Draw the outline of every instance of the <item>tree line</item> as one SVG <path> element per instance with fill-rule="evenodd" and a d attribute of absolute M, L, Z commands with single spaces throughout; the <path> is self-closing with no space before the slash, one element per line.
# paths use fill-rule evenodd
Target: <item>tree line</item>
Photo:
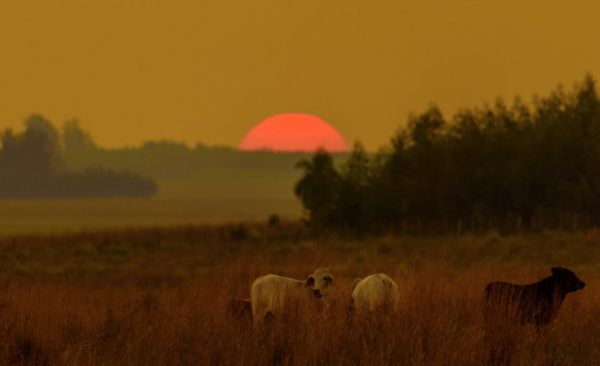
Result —
<path fill-rule="evenodd" d="M 0 134 L 0 198 L 44 198 L 111 197 L 119 196 L 146 197 L 156 194 L 157 186 L 153 179 L 143 177 L 125 170 L 118 171 L 99 167 L 88 167 L 80 171 L 72 171 L 67 168 L 64 157 L 66 153 L 79 153 L 97 148 L 90 136 L 80 128 L 76 120 L 69 121 L 64 124 L 61 135 L 50 122 L 40 115 L 34 115 L 25 120 L 25 131 L 17 134 L 8 128 Z"/>
<path fill-rule="evenodd" d="M 597 224 L 600 216 L 600 102 L 593 77 L 589 75 L 569 92 L 560 86 L 547 97 L 535 97 L 530 107 L 517 98 L 510 107 L 500 98 L 491 106 L 460 110 L 448 121 L 434 104 L 420 115 L 411 115 L 405 127 L 399 129 L 388 145 L 375 154 L 367 154 L 358 141 L 347 161 L 337 167 L 330 154 L 322 150 L 297 164 L 304 174 L 295 187 L 295 193 L 302 202 L 312 224 L 330 227 L 345 227 L 354 229 L 397 228 L 401 225 L 412 227 L 435 227 L 465 225 L 517 226 L 530 227 L 543 220 L 549 225 L 560 225 L 566 220 L 582 218 Z"/>
<path fill-rule="evenodd" d="M 146 141 L 141 146 L 113 149 L 109 149 L 97 146 L 94 148 L 66 150 L 64 155 L 66 164 L 70 169 L 81 170 L 88 166 L 102 166 L 120 170 L 132 170 L 159 180 L 182 179 L 196 179 L 197 172 L 224 171 L 256 172 L 261 171 L 281 172 L 289 175 L 293 181 L 300 175 L 294 169 L 294 165 L 299 159 L 310 157 L 312 153 L 300 152 L 247 151 L 239 151 L 233 147 L 223 146 L 209 146 L 199 143 L 192 147 L 180 142 L 164 140 L 159 141 Z M 341 163 L 347 159 L 349 153 L 337 153 L 333 155 L 335 161 Z"/>

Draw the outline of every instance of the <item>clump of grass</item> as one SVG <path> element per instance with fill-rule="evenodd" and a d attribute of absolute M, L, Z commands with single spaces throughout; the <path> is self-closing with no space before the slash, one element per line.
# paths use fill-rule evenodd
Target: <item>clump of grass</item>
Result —
<path fill-rule="evenodd" d="M 280 220 L 279 215 L 275 214 L 273 214 L 269 216 L 268 221 L 268 226 L 271 227 L 278 227 L 280 224 Z"/>
<path fill-rule="evenodd" d="M 248 228 L 242 224 L 238 224 L 233 226 L 229 228 L 229 237 L 234 240 L 236 241 L 240 241 L 248 238 L 249 235 Z"/>

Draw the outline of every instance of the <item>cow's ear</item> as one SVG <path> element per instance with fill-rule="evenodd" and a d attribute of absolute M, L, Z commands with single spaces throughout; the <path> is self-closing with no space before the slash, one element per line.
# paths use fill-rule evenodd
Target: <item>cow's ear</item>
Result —
<path fill-rule="evenodd" d="M 314 276 L 310 274 L 306 281 L 304 285 L 306 287 L 313 287 L 315 282 Z"/>
<path fill-rule="evenodd" d="M 554 276 L 558 276 L 559 275 L 562 268 L 560 267 L 556 268 L 552 268 L 551 271 Z"/>
<path fill-rule="evenodd" d="M 362 280 L 363 279 L 357 278 L 354 283 L 352 289 L 353 292 L 355 289 Z"/>

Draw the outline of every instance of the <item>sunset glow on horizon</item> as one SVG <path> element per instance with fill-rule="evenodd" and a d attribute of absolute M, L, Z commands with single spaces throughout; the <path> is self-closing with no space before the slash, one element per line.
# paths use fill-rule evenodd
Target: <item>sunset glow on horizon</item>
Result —
<path fill-rule="evenodd" d="M 422 112 L 433 102 L 448 119 L 458 110 L 494 103 L 498 96 L 510 103 L 518 95 L 529 106 L 534 95 L 544 96 L 562 83 L 568 89 L 588 72 L 600 79 L 600 47 L 593 47 L 600 32 L 600 2 L 589 0 L 573 2 L 543 0 L 482 2 L 468 0 L 444 1 L 280 1 L 270 0 L 240 1 L 70 0 L 36 1 L 4 1 L 0 13 L 0 43 L 2 51 L 0 74 L 0 128 L 22 130 L 23 120 L 35 112 L 58 126 L 75 118 L 102 148 L 119 149 L 165 139 L 196 145 L 238 147 L 245 134 L 258 122 L 277 113 L 307 112 L 333 124 L 349 144 L 358 140 L 371 153 L 389 144 L 390 137 L 407 123 L 409 114 Z"/>
<path fill-rule="evenodd" d="M 239 146 L 239 150 L 245 151 L 268 150 L 282 152 L 315 152 L 319 147 L 323 148 L 329 152 L 345 152 L 349 151 L 347 143 L 341 134 L 333 127 L 319 118 L 311 115 L 295 113 L 288 113 L 273 116 L 266 119 L 251 129 L 245 136 Z"/>

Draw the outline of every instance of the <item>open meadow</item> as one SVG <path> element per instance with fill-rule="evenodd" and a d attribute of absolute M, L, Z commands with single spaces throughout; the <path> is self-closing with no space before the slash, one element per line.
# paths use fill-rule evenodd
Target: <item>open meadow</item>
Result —
<path fill-rule="evenodd" d="M 600 358 L 600 234 L 597 230 L 551 231 L 505 236 L 492 232 L 478 235 L 415 237 L 389 235 L 358 238 L 311 232 L 300 224 L 286 222 L 274 227 L 259 225 L 181 226 L 95 231 L 62 234 L 6 236 L 0 240 L 0 358 L 5 365 L 424 365 L 487 365 L 491 348 L 502 348 L 509 356 L 502 364 L 521 365 L 595 365 Z M 533 324 L 508 326 L 490 342 L 486 340 L 483 302 L 486 283 L 499 280 L 525 284 L 549 276 L 552 266 L 568 267 L 587 283 L 586 289 L 568 295 L 556 320 L 538 332 Z M 335 278 L 328 308 L 321 314 L 309 306 L 297 309 L 291 317 L 275 322 L 270 331 L 253 331 L 251 325 L 225 314 L 228 300 L 250 298 L 250 286 L 256 277 L 271 273 L 303 280 L 318 267 L 328 267 Z M 388 316 L 363 318 L 348 316 L 353 279 L 381 272 L 388 274 L 399 286 L 400 300 L 397 312 Z"/>
<path fill-rule="evenodd" d="M 128 226 L 143 227 L 174 225 L 185 225 L 202 223 L 213 224 L 220 224 L 239 221 L 248 222 L 264 222 L 271 214 L 277 214 L 281 219 L 296 220 L 300 217 L 302 210 L 301 204 L 296 199 L 258 198 L 237 198 L 233 199 L 223 198 L 159 197 L 150 199 L 140 198 L 98 198 L 76 199 L 15 199 L 11 200 L 5 199 L 0 200 L 0 237 L 21 234 L 42 233 L 46 234 L 78 231 L 123 228 Z M 189 184 L 185 187 L 174 187 L 173 190 L 189 193 Z"/>

